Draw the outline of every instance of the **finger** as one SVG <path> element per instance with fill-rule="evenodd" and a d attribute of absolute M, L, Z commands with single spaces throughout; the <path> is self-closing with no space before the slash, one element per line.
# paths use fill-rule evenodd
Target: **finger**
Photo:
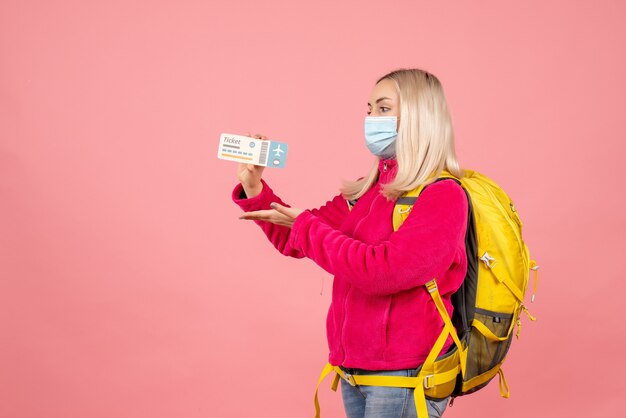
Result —
<path fill-rule="evenodd" d="M 278 225 L 286 226 L 291 227 L 293 223 L 293 218 L 287 215 L 282 214 L 273 209 L 271 210 L 262 210 L 256 211 L 246 212 L 239 217 L 239 219 L 246 220 L 257 220 L 271 222 Z"/>
<path fill-rule="evenodd" d="M 250 219 L 267 220 L 271 220 L 272 216 L 276 213 L 276 211 L 272 209 L 268 210 L 263 210 L 244 212 L 244 213 L 240 215 L 239 219 Z"/>
<path fill-rule="evenodd" d="M 276 202 L 272 202 L 269 207 L 271 207 L 278 212 L 291 218 L 295 218 L 295 214 L 293 209 L 282 205 Z"/>

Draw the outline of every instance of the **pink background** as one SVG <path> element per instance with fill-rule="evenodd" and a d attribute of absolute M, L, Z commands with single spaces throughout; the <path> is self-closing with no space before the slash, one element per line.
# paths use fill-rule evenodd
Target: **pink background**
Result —
<path fill-rule="evenodd" d="M 318 207 L 337 193 L 341 179 L 363 176 L 374 159 L 363 144 L 362 125 L 367 99 L 377 77 L 399 67 L 419 67 L 435 73 L 442 81 L 452 113 L 461 164 L 492 176 L 513 198 L 525 224 L 524 237 L 541 268 L 538 298 L 530 308 L 538 322 L 524 321 L 522 337 L 514 343 L 505 366 L 512 398 L 501 399 L 495 382 L 477 394 L 457 400 L 446 417 L 488 417 L 623 416 L 625 339 L 622 312 L 625 272 L 623 239 L 626 223 L 622 168 L 626 136 L 624 121 L 626 4 L 619 1 L 422 1 L 386 2 L 338 1 L 296 2 L 270 1 L 2 1 L 0 11 L 0 418 L 147 417 L 313 417 L 313 392 L 328 353 L 324 326 L 333 278 L 311 261 L 281 257 L 253 222 L 240 220 L 229 195 L 236 183 L 236 164 L 216 159 L 219 133 L 258 133 L 289 143 L 290 153 L 285 170 L 266 169 L 264 178 L 284 200 L 296 208 Z M 340 392 L 331 392 L 328 377 L 320 391 L 323 418 L 344 416 Z"/>

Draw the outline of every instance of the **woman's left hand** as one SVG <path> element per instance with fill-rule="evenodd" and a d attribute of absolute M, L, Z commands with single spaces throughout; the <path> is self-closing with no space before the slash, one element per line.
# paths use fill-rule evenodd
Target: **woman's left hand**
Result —
<path fill-rule="evenodd" d="M 273 209 L 267 210 L 262 210 L 245 212 L 238 218 L 240 219 L 259 220 L 272 222 L 274 224 L 287 226 L 291 228 L 296 217 L 305 210 L 290 207 L 286 207 L 275 202 L 270 205 Z"/>

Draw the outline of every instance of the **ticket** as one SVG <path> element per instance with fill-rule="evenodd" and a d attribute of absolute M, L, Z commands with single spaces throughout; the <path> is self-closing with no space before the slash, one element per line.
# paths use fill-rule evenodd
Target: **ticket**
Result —
<path fill-rule="evenodd" d="M 225 133 L 221 133 L 217 157 L 220 159 L 277 168 L 284 168 L 288 149 L 287 143 L 270 140 L 263 140 L 240 135 Z"/>

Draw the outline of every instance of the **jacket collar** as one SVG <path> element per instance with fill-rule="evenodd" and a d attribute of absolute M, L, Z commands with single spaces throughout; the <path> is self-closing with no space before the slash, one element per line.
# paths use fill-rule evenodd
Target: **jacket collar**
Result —
<path fill-rule="evenodd" d="M 397 161 L 395 157 L 390 158 L 385 158 L 387 159 L 380 158 L 378 164 L 379 174 L 379 178 L 378 182 L 383 183 L 387 183 L 394 178 L 397 171 Z"/>

